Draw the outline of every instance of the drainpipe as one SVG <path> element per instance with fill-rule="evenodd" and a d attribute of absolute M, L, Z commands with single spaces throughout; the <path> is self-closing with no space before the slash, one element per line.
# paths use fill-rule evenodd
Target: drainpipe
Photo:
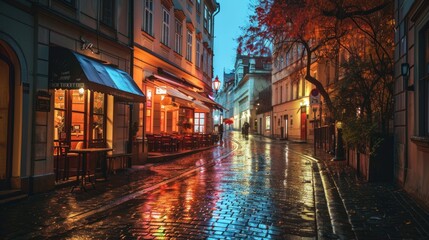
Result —
<path fill-rule="evenodd" d="M 212 48 L 212 52 L 214 53 L 214 18 L 220 11 L 220 5 L 217 1 L 216 3 L 217 8 L 216 10 L 213 14 L 212 16 L 211 27 L 212 32 L 211 35 L 213 45 Z M 211 74 L 213 78 L 213 58 L 214 54 L 213 54 L 212 59 L 212 67 L 211 71 L 212 69 L 212 74 Z"/>

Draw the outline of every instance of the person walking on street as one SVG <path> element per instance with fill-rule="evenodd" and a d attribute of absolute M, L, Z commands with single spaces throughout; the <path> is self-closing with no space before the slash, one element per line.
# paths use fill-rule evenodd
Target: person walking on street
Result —
<path fill-rule="evenodd" d="M 249 132 L 249 130 L 250 126 L 248 122 L 245 122 L 243 125 L 243 129 L 245 137 L 246 136 L 248 136 Z"/>
<path fill-rule="evenodd" d="M 224 132 L 223 124 L 221 123 L 218 128 L 218 132 L 220 141 L 222 141 L 223 137 L 223 130 Z"/>

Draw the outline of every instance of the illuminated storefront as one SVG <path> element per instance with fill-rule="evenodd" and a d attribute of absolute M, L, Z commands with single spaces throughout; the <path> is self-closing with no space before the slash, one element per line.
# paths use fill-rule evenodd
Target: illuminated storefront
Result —
<path fill-rule="evenodd" d="M 129 152 L 127 145 L 131 139 L 130 133 L 133 126 L 133 120 L 139 117 L 132 116 L 134 105 L 145 102 L 145 97 L 135 82 L 127 73 L 112 66 L 90 58 L 67 49 L 58 47 L 52 47 L 50 53 L 50 80 L 49 85 L 54 94 L 54 145 L 59 142 L 66 142 L 72 149 L 78 147 L 111 147 L 115 153 Z"/>

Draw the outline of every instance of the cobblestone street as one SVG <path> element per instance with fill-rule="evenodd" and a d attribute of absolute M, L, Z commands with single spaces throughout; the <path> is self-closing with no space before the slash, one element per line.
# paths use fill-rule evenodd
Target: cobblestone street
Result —
<path fill-rule="evenodd" d="M 330 162 L 328 156 L 319 152 L 316 159 L 311 155 L 312 146 L 273 140 L 252 135 L 247 139 L 233 131 L 220 146 L 170 161 L 135 167 L 127 172 L 114 175 L 107 181 L 96 183 L 96 189 L 90 189 L 86 192 L 78 191 L 71 193 L 69 187 L 62 187 L 53 192 L 31 196 L 26 200 L 0 205 L 1 218 L 0 233 L 2 239 L 145 239 L 238 239 L 242 238 L 251 239 L 428 239 L 428 214 L 401 191 L 385 184 L 370 184 L 361 182 L 343 162 Z"/>

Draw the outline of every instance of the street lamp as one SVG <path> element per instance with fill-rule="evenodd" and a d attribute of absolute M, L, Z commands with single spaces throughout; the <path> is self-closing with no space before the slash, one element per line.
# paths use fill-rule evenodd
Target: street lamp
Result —
<path fill-rule="evenodd" d="M 218 76 L 216 76 L 215 80 L 213 82 L 213 87 L 215 91 L 216 95 L 220 87 L 221 82 L 220 81 L 218 78 Z"/>
<path fill-rule="evenodd" d="M 343 128 L 343 123 L 342 121 L 338 121 L 335 123 L 336 133 L 336 142 L 335 157 L 331 160 L 336 161 L 346 160 L 345 159 L 345 152 L 343 144 L 342 134 Z"/>
<path fill-rule="evenodd" d="M 414 91 L 414 85 L 408 85 L 408 80 L 410 67 L 408 63 L 402 63 L 401 66 L 401 74 L 403 78 L 404 85 L 404 90 L 410 91 Z"/>

